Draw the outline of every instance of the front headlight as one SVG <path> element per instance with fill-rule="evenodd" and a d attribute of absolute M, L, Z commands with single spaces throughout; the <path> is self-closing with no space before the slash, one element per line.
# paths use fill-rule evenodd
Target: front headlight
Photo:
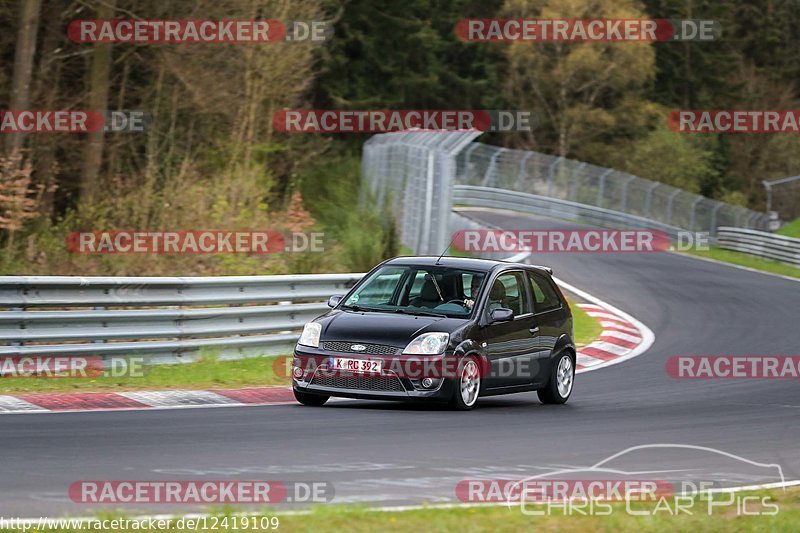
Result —
<path fill-rule="evenodd" d="M 449 333 L 435 332 L 437 333 L 425 333 L 412 340 L 404 349 L 403 354 L 430 355 L 440 354 L 444 352 L 449 341 Z"/>
<path fill-rule="evenodd" d="M 305 324 L 303 331 L 298 341 L 299 346 L 300 345 L 317 348 L 319 347 L 321 331 L 321 324 L 313 322 Z"/>

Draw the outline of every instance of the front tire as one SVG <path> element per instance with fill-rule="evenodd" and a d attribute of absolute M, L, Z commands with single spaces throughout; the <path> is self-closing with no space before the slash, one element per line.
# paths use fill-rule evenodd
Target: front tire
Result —
<path fill-rule="evenodd" d="M 318 407 L 323 405 L 327 402 L 330 397 L 325 395 L 313 394 L 301 392 L 293 388 L 294 395 L 296 400 L 301 404 L 307 406 L 314 406 Z"/>
<path fill-rule="evenodd" d="M 575 371 L 575 365 L 570 353 L 566 352 L 559 356 L 558 360 L 553 366 L 550 378 L 546 387 L 537 390 L 537 394 L 541 402 L 545 404 L 564 404 L 570 397 L 573 387 Z"/>
<path fill-rule="evenodd" d="M 475 405 L 479 396 L 481 388 L 481 375 L 479 363 L 474 357 L 466 357 L 459 366 L 458 376 L 454 381 L 454 386 L 453 397 L 451 400 L 451 405 L 454 409 L 466 411 L 472 409 Z"/>

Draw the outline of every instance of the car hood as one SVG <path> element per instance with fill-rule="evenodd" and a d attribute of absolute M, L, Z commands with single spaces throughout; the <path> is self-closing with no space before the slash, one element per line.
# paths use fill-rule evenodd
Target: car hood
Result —
<path fill-rule="evenodd" d="M 321 341 L 344 341 L 404 347 L 419 334 L 427 332 L 445 332 L 450 333 L 465 323 L 465 319 L 445 318 L 374 312 L 353 312 L 336 310 L 317 320 L 322 324 Z"/>

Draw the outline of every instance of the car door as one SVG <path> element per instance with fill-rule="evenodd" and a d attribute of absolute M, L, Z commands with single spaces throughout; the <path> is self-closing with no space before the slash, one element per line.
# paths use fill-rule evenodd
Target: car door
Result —
<path fill-rule="evenodd" d="M 531 365 L 535 358 L 538 350 L 537 331 L 527 282 L 522 271 L 507 271 L 499 274 L 492 283 L 483 311 L 488 322 L 492 309 L 500 307 L 508 308 L 515 312 L 512 320 L 488 324 L 484 329 L 485 350 L 491 365 L 491 374 L 485 378 L 487 390 L 524 385 L 532 383 Z"/>
<path fill-rule="evenodd" d="M 534 379 L 536 383 L 546 382 L 550 374 L 551 356 L 556 343 L 562 333 L 564 325 L 562 305 L 552 281 L 545 276 L 534 272 L 528 272 L 527 276 L 530 283 L 533 299 L 534 315 L 539 331 L 538 337 L 539 345 L 539 351 L 536 357 L 535 366 L 538 371 Z"/>

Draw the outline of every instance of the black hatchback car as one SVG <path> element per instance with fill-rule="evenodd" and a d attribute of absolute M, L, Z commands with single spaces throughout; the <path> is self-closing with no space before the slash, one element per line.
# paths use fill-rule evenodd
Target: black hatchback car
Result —
<path fill-rule="evenodd" d="M 536 390 L 542 403 L 564 404 L 572 392 L 576 362 L 572 314 L 565 298 L 553 280 L 549 268 L 500 261 L 447 257 L 399 257 L 383 262 L 372 270 L 344 296 L 332 296 L 328 303 L 333 309 L 306 325 L 294 351 L 292 374 L 295 398 L 302 404 L 320 406 L 332 396 L 365 399 L 443 401 L 460 410 L 472 409 L 479 397 Z"/>

